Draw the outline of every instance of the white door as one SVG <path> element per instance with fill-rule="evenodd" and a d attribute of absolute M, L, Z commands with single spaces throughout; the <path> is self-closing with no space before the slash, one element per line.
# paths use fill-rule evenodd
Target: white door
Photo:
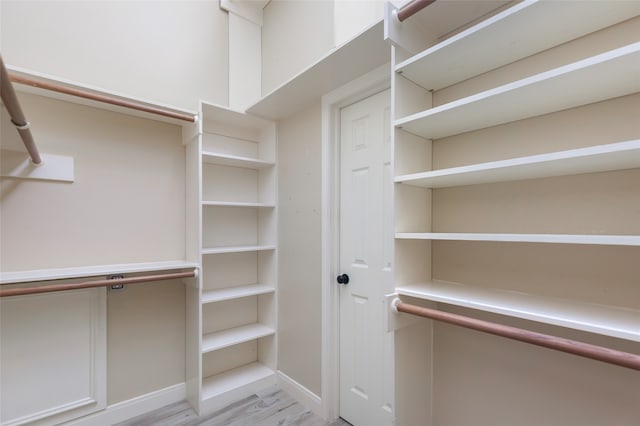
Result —
<path fill-rule="evenodd" d="M 340 273 L 348 276 L 348 284 L 334 284 L 340 286 L 340 416 L 355 426 L 391 425 L 393 418 L 393 384 L 392 335 L 384 330 L 384 295 L 390 293 L 392 288 L 392 249 L 393 239 L 391 217 L 392 212 L 390 161 L 390 92 L 386 90 L 341 110 L 341 134 L 340 269 Z"/>

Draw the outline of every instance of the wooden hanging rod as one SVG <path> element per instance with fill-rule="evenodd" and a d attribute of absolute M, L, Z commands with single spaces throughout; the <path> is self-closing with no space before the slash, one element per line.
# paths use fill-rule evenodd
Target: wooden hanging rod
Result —
<path fill-rule="evenodd" d="M 97 93 L 85 90 L 78 89 L 39 80 L 32 78 L 9 73 L 10 80 L 16 83 L 21 84 L 82 98 L 118 106 L 167 117 L 189 122 L 195 122 L 195 116 L 190 114 L 182 113 L 158 107 L 150 106 L 146 104 Z"/>
<path fill-rule="evenodd" d="M 27 151 L 31 159 L 32 163 L 38 165 L 42 163 L 42 159 L 39 152 L 30 129 L 30 126 L 23 112 L 16 95 L 7 70 L 1 56 L 0 57 L 0 93 L 2 101 L 10 116 L 12 122 L 16 127 L 16 129 L 21 137 Z"/>
<path fill-rule="evenodd" d="M 397 299 L 392 304 L 397 311 L 435 320 L 479 331 L 552 349 L 636 370 L 640 370 L 640 355 L 624 352 L 550 335 L 534 332 L 527 330 L 486 321 L 405 303 Z"/>
<path fill-rule="evenodd" d="M 58 284 L 34 287 L 18 288 L 13 288 L 5 290 L 0 290 L 0 297 L 4 297 L 24 295 L 53 292 L 81 289 L 109 286 L 116 284 L 128 285 L 154 281 L 196 277 L 196 270 L 186 272 L 181 272 L 156 275 L 150 275 L 113 279 L 109 279 L 86 282 L 65 284 Z"/>
<path fill-rule="evenodd" d="M 408 18 L 412 16 L 424 8 L 435 2 L 437 0 L 414 0 L 401 8 L 397 12 L 397 17 L 400 22 L 402 22 Z"/>

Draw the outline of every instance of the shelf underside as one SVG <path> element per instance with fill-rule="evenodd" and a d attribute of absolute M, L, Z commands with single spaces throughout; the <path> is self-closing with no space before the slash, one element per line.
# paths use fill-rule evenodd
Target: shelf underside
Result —
<path fill-rule="evenodd" d="M 256 323 L 242 326 L 227 330 L 208 334 L 203 336 L 202 349 L 202 353 L 206 353 L 249 341 L 275 334 L 275 331 L 271 328 L 261 324 Z"/>
<path fill-rule="evenodd" d="M 397 65 L 396 72 L 402 72 L 403 76 L 428 90 L 437 90 L 518 60 L 623 21 L 640 13 L 640 2 L 619 2 L 591 1 L 575 2 L 526 0 L 459 33 Z M 541 31 L 541 24 L 546 28 L 553 28 L 553 31 Z"/>
<path fill-rule="evenodd" d="M 272 370 L 261 364 L 256 362 L 230 370 L 221 374 L 204 378 L 202 382 L 202 399 L 207 400 L 224 394 L 227 392 L 237 391 L 245 387 L 252 386 L 260 387 L 269 385 L 272 380 L 275 384 L 275 374 Z"/>
<path fill-rule="evenodd" d="M 615 235 L 567 234 L 518 234 L 496 233 L 396 233 L 396 239 L 435 240 L 470 241 L 511 242 L 540 243 L 573 244 L 603 245 L 626 246 L 640 246 L 640 236 L 632 235 Z"/>
<path fill-rule="evenodd" d="M 634 341 L 640 341 L 640 311 L 624 308 L 596 304 L 582 303 L 564 299 L 545 297 L 517 292 L 495 289 L 491 289 L 440 281 L 433 281 L 426 283 L 395 287 L 398 294 L 439 302 L 546 323 Z"/>
<path fill-rule="evenodd" d="M 274 286 L 256 284 L 252 285 L 234 287 L 214 290 L 203 291 L 202 298 L 202 304 L 213 303 L 228 300 L 276 292 Z"/>
<path fill-rule="evenodd" d="M 399 176 L 395 178 L 395 182 L 416 186 L 430 188 L 437 188 L 541 178 L 628 169 L 640 167 L 640 140 L 623 142 L 558 152 L 484 163 Z"/>
<path fill-rule="evenodd" d="M 640 91 L 640 43 L 636 43 L 592 57 L 473 95 L 396 120 L 394 124 L 399 128 L 427 139 L 436 139 L 581 106 L 635 93 Z"/>

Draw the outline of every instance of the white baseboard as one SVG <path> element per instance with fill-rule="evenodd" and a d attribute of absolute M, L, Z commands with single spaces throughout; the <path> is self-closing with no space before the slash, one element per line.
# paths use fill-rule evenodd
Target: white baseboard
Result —
<path fill-rule="evenodd" d="M 185 383 L 181 383 L 128 400 L 108 406 L 103 410 L 93 414 L 65 423 L 64 426 L 99 426 L 112 425 L 173 403 L 182 401 L 186 399 L 186 388 Z"/>
<path fill-rule="evenodd" d="M 299 383 L 278 369 L 277 374 L 278 385 L 301 404 L 322 418 L 323 415 L 322 402 L 321 398 Z"/>

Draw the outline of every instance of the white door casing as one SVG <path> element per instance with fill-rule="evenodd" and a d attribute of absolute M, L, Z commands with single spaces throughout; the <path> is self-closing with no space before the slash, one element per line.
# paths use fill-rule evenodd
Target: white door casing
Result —
<path fill-rule="evenodd" d="M 349 275 L 349 284 L 340 285 L 339 368 L 340 416 L 356 426 L 391 425 L 393 418 L 393 388 L 392 335 L 384 330 L 384 295 L 392 290 L 393 233 L 392 226 L 390 122 L 390 92 L 386 90 L 341 110 L 340 149 L 340 273 Z"/>

